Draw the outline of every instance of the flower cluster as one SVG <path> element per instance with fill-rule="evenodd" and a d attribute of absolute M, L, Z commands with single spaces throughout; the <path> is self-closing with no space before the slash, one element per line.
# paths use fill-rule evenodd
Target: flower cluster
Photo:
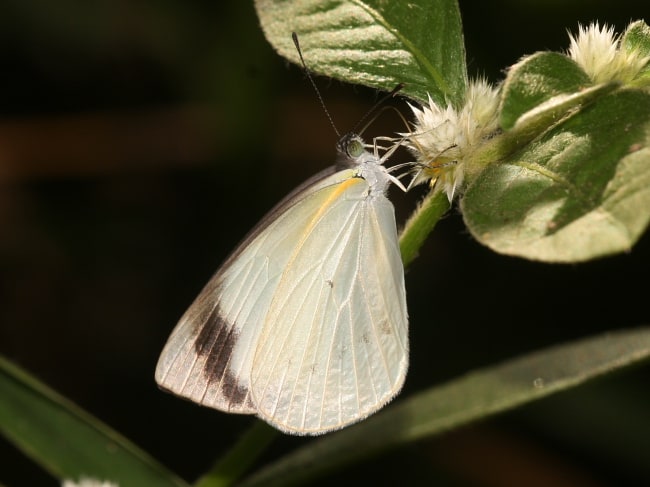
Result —
<path fill-rule="evenodd" d="M 498 91 L 485 80 L 480 79 L 469 83 L 465 98 L 465 103 L 459 110 L 450 105 L 443 107 L 429 99 L 429 104 L 419 108 L 411 105 L 415 118 L 414 129 L 406 135 L 408 146 L 417 158 L 415 174 L 409 187 L 429 181 L 432 186 L 436 185 L 445 191 L 450 202 L 462 187 L 465 175 L 466 165 L 479 144 L 498 129 L 497 113 L 498 101 Z"/>
<path fill-rule="evenodd" d="M 567 54 L 572 59 L 584 70 L 594 83 L 601 83 L 615 81 L 626 83 L 632 81 L 650 59 L 638 50 L 626 49 L 620 45 L 619 36 L 615 34 L 614 28 L 594 23 L 587 27 L 580 26 L 577 36 L 570 34 L 570 46 Z"/>

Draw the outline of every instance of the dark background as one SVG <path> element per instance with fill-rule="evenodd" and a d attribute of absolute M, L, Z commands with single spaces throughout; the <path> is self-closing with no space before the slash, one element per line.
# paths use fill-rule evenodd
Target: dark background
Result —
<path fill-rule="evenodd" d="M 336 138 L 301 71 L 275 54 L 263 37 L 251 2 L 156 0 L 143 1 L 4 0 L 0 18 L 0 352 L 125 435 L 184 478 L 195 480 L 253 421 L 205 409 L 160 392 L 152 379 L 156 360 L 173 325 L 230 250 L 275 202 L 301 181 L 332 163 Z M 538 348 L 611 330 L 649 323 L 647 290 L 650 238 L 645 236 L 630 253 L 579 265 L 544 265 L 494 254 L 471 239 L 454 210 L 438 226 L 407 275 L 413 360 L 403 395 Z M 646 365 L 447 435 L 387 454 L 322 481 L 472 486 L 547 485 L 597 486 L 650 485 L 650 370 Z M 507 66 L 537 50 L 568 48 L 567 30 L 596 19 L 614 25 L 619 33 L 632 20 L 648 18 L 648 1 L 513 1 L 461 2 L 470 72 L 498 82 Z M 353 127 L 377 97 L 374 91 L 320 78 L 319 85 L 340 131 Z M 58 484 L 5 441 L 0 439 L 0 482 L 10 486 Z M 271 447 L 267 460 L 302 444 L 309 439 L 282 437 Z M 401 221 L 413 208 L 416 196 L 391 193 Z M 388 115 L 371 127 L 374 136 L 404 129 Z"/>

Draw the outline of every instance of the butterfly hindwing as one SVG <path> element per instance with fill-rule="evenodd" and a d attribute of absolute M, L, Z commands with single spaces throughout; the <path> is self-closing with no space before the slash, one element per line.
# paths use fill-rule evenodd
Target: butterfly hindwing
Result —
<path fill-rule="evenodd" d="M 369 194 L 368 184 L 363 179 L 353 178 L 321 194 L 312 201 L 317 217 L 296 245 L 279 282 L 256 347 L 251 376 L 251 394 L 260 416 L 280 429 L 294 433 L 319 433 L 339 428 L 363 418 L 380 408 L 398 392 L 404 380 L 408 361 L 407 317 L 402 263 L 398 247 L 393 207 L 383 194 Z"/>

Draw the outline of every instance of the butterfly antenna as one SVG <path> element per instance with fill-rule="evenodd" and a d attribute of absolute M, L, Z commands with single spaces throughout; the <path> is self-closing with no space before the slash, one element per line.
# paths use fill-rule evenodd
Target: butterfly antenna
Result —
<path fill-rule="evenodd" d="M 370 119 L 361 129 L 359 132 L 361 135 L 366 129 L 377 117 L 386 107 L 382 107 L 382 106 L 387 100 L 396 96 L 396 94 L 404 88 L 404 83 L 400 83 L 394 87 L 392 91 L 385 95 L 376 102 L 357 123 L 354 128 L 355 131 L 364 122 L 370 118 Z M 379 110 L 380 106 L 382 110 Z"/>
<path fill-rule="evenodd" d="M 310 70 L 307 66 L 303 56 L 301 48 L 299 43 L 298 36 L 296 32 L 292 32 L 292 37 L 294 44 L 296 48 L 305 74 L 309 80 L 313 87 L 316 93 L 318 99 L 336 135 L 340 138 L 341 136 L 335 125 L 333 120 L 326 106 L 323 98 L 314 80 Z"/>

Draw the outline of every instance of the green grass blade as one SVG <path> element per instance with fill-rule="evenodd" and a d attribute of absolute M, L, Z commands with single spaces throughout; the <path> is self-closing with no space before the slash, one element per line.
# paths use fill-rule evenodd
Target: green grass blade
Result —
<path fill-rule="evenodd" d="M 0 355 L 0 430 L 4 436 L 38 464 L 55 477 L 78 480 L 81 476 L 116 482 L 122 487 L 134 486 L 143 487 L 188 486 L 185 482 L 172 474 L 144 452 L 107 426 L 49 388 L 5 358 Z"/>
<path fill-rule="evenodd" d="M 435 387 L 400 402 L 357 425 L 317 440 L 275 462 L 243 482 L 241 486 L 285 486 L 302 484 L 325 473 L 388 449 L 447 431 L 576 386 L 603 375 L 650 358 L 650 326 L 607 334 L 553 347 L 510 360 L 502 364 L 476 371 L 449 383 Z"/>

